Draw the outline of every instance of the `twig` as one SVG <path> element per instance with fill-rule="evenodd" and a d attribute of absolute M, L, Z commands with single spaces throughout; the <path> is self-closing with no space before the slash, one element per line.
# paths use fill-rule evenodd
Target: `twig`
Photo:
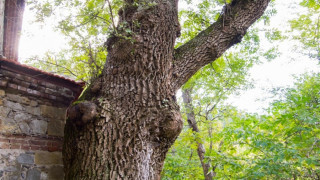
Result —
<path fill-rule="evenodd" d="M 115 31 L 116 32 L 117 32 L 114 20 L 113 11 L 112 13 L 112 8 L 111 4 L 109 0 L 105 0 L 108 2 L 108 5 L 111 17 L 113 27 Z"/>

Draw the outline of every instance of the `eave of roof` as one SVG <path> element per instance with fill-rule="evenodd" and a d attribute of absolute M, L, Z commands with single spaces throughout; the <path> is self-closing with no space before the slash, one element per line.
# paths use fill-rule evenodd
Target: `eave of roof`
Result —
<path fill-rule="evenodd" d="M 22 64 L 16 61 L 2 58 L 0 58 L 0 69 L 4 68 L 17 73 L 28 75 L 36 79 L 44 82 L 48 82 L 53 84 L 68 88 L 73 91 L 76 95 L 79 95 L 83 89 L 83 88 L 85 84 L 84 82 L 77 82 L 75 81 L 61 76 L 46 72 L 30 66 Z"/>

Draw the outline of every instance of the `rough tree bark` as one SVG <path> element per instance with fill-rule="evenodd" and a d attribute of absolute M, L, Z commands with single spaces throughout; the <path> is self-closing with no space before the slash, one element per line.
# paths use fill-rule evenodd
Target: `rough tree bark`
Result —
<path fill-rule="evenodd" d="M 182 90 L 182 95 L 183 101 L 185 105 L 187 113 L 187 120 L 188 124 L 194 133 L 198 133 L 199 131 L 199 129 L 196 120 L 192 104 L 192 99 L 191 95 L 192 89 L 190 88 L 191 89 L 186 89 Z M 205 162 L 205 155 L 206 151 L 204 145 L 200 142 L 202 141 L 197 141 L 197 153 L 199 157 L 202 167 L 204 175 L 205 180 L 212 180 L 215 175 L 214 168 L 212 168 L 210 162 Z"/>
<path fill-rule="evenodd" d="M 270 0 L 234 0 L 229 4 L 225 6 L 218 21 L 202 32 L 195 38 L 176 50 L 174 49 L 175 39 L 180 35 L 180 28 L 178 20 L 177 0 L 154 0 L 155 4 L 150 6 L 146 1 L 138 1 L 126 0 L 125 5 L 119 12 L 120 21 L 125 27 L 121 29 L 119 27 L 114 35 L 107 40 L 108 52 L 107 60 L 102 74 L 82 95 L 78 102 L 68 109 L 65 131 L 65 139 L 63 152 L 65 172 L 65 179 L 159 179 L 167 151 L 180 133 L 182 126 L 182 122 L 175 96 L 176 91 L 200 68 L 216 59 L 231 46 L 239 42 L 246 31 L 263 13 Z M 133 33 L 127 34 L 124 28 L 130 28 Z"/>

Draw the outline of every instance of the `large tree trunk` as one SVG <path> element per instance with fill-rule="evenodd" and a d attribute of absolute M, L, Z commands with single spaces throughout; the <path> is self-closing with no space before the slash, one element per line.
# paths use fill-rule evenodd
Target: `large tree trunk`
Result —
<path fill-rule="evenodd" d="M 102 75 L 89 90 L 85 92 L 79 104 L 69 109 L 69 118 L 66 125 L 65 133 L 64 162 L 67 170 L 65 175 L 67 179 L 159 179 L 166 153 L 180 132 L 182 126 L 182 122 L 178 106 L 175 99 L 175 90 L 171 86 L 172 74 L 170 70 L 172 66 L 175 40 L 179 30 L 177 12 L 177 5 L 175 1 L 163 1 L 154 6 L 146 6 L 141 9 L 129 4 L 121 10 L 120 15 L 122 19 L 120 23 L 126 21 L 125 30 L 118 29 L 118 33 L 127 38 L 124 38 L 116 34 L 108 40 L 108 54 L 107 61 Z M 133 35 L 125 34 L 126 29 L 133 31 Z M 139 25 L 132 24 L 132 20 L 139 20 Z"/>
<path fill-rule="evenodd" d="M 152 4 L 145 1 L 135 1 L 127 0 L 124 7 L 119 11 L 120 21 L 117 29 L 113 36 L 107 40 L 108 56 L 102 75 L 84 92 L 79 101 L 69 108 L 65 132 L 65 140 L 63 153 L 66 179 L 159 179 L 167 151 L 180 133 L 182 126 L 182 122 L 175 96 L 176 90 L 203 65 L 217 59 L 227 48 L 240 41 L 246 30 L 253 22 L 261 16 L 269 1 L 270 0 L 234 0 L 213 27 L 209 28 L 192 42 L 193 46 L 187 45 L 175 52 L 174 48 L 175 40 L 179 34 L 180 28 L 177 15 L 177 0 L 157 0 Z M 216 45 L 209 42 L 223 38 L 223 44 L 217 49 Z M 206 56 L 201 56 L 195 61 L 201 47 Z M 236 30 L 232 27 L 237 24 Z M 211 58 L 209 62 L 207 54 Z M 243 20 L 238 23 L 232 22 Z"/>

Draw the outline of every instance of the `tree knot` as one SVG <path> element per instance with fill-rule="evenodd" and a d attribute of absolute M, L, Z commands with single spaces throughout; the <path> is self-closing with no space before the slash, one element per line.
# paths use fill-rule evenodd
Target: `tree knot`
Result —
<path fill-rule="evenodd" d="M 97 109 L 98 111 L 98 109 L 97 105 L 91 102 L 87 101 L 83 101 L 68 108 L 67 113 L 67 117 L 78 126 L 82 126 L 86 124 L 91 121 L 95 120 L 97 118 L 98 114 Z"/>
<path fill-rule="evenodd" d="M 183 126 L 183 122 L 180 114 L 179 111 L 173 110 L 166 112 L 163 115 L 164 119 L 162 121 L 160 125 L 161 138 L 165 138 L 169 141 L 175 142 L 173 141 L 177 138 L 181 131 Z"/>

